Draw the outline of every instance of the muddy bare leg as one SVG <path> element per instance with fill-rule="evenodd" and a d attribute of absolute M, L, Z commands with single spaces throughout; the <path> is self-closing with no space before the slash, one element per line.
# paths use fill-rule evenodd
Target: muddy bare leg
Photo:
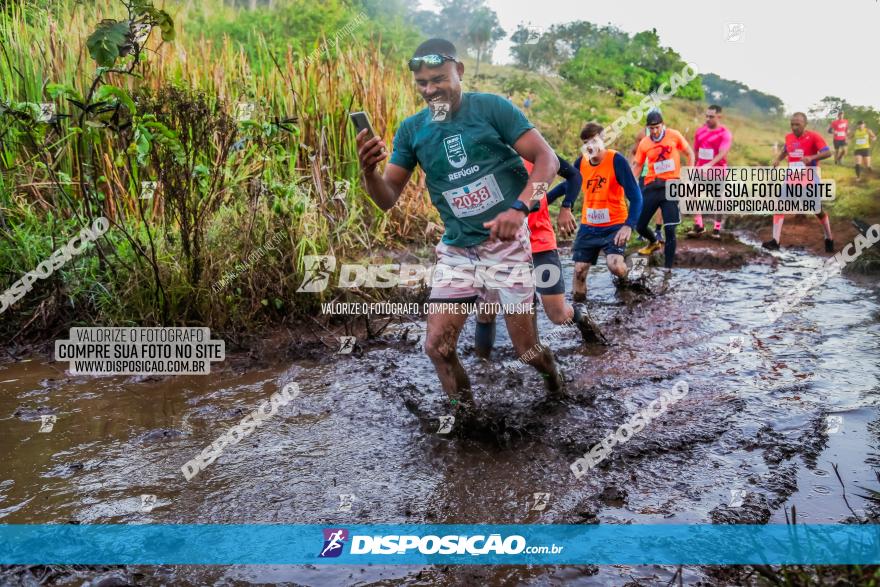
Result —
<path fill-rule="evenodd" d="M 428 314 L 425 351 L 435 366 L 442 387 L 450 399 L 473 405 L 473 397 L 469 379 L 459 360 L 456 348 L 459 336 L 468 314 L 463 312 L 462 314 L 438 312 Z"/>
<path fill-rule="evenodd" d="M 566 302 L 564 294 L 541 294 L 541 301 L 545 313 L 552 323 L 558 325 L 570 322 L 574 316 L 574 308 Z"/>
<path fill-rule="evenodd" d="M 540 372 L 544 378 L 548 391 L 557 392 L 563 388 L 564 383 L 549 347 L 539 344 L 538 336 L 533 317 L 534 311 L 527 313 L 511 313 L 505 314 L 506 325 L 517 356 Z"/>
<path fill-rule="evenodd" d="M 620 279 L 627 279 L 628 268 L 622 255 L 614 254 L 610 254 L 606 256 L 606 260 L 609 271 L 615 276 Z"/>
<path fill-rule="evenodd" d="M 587 279 L 590 267 L 589 263 L 575 262 L 572 289 L 572 299 L 576 302 L 582 302 L 586 300 L 587 283 Z"/>

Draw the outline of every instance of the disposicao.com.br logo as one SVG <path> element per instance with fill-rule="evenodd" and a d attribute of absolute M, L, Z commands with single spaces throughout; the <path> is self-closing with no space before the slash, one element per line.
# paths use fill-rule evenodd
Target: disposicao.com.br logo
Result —
<path fill-rule="evenodd" d="M 509 555 L 532 554 L 560 554 L 564 547 L 553 544 L 549 546 L 527 546 L 525 537 L 518 535 L 510 535 L 502 538 L 501 534 L 494 533 L 487 535 L 428 535 L 424 536 L 412 535 L 380 535 L 376 536 L 356 535 L 351 536 L 349 555 L 404 555 L 411 554 L 434 555 Z M 323 529 L 324 538 L 320 558 L 338 557 L 343 551 L 345 542 L 349 540 L 349 531 L 339 528 Z"/>
<path fill-rule="evenodd" d="M 348 531 L 344 529 L 333 528 L 331 529 L 323 529 L 324 540 L 322 549 L 318 558 L 332 558 L 339 557 L 342 553 L 344 544 L 349 536 Z"/>
<path fill-rule="evenodd" d="M 555 284 L 561 276 L 559 267 L 551 263 L 535 266 L 530 262 L 499 263 L 492 261 L 468 261 L 454 265 L 439 263 L 426 265 L 418 264 L 342 264 L 336 272 L 336 258 L 332 256 L 304 256 L 305 272 L 303 281 L 297 289 L 297 293 L 319 293 L 331 286 L 331 275 L 338 274 L 335 287 L 342 288 L 411 288 L 423 285 L 434 287 L 462 287 L 485 286 L 493 289 L 506 288 L 516 284 L 543 286 Z"/>

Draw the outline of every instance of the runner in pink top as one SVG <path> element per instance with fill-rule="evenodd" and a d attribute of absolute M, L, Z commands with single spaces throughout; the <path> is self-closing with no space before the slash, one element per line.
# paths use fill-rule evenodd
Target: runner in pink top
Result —
<path fill-rule="evenodd" d="M 726 127 L 720 124 L 722 107 L 717 105 L 712 105 L 707 108 L 706 115 L 706 124 L 695 131 L 694 150 L 696 154 L 696 167 L 717 167 L 726 168 L 727 164 L 726 157 L 732 145 L 732 134 Z M 702 215 L 695 215 L 693 229 L 687 234 L 691 237 L 699 237 L 705 232 Z M 723 216 L 715 214 L 712 238 L 720 239 Z"/>

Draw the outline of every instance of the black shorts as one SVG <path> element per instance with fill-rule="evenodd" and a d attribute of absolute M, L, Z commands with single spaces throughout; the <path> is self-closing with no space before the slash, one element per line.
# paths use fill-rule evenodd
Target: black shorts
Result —
<path fill-rule="evenodd" d="M 844 147 L 848 144 L 846 140 L 839 140 L 835 139 L 833 142 L 833 146 L 837 149 Z"/>
<path fill-rule="evenodd" d="M 664 226 L 677 225 L 681 223 L 681 217 L 678 201 L 666 200 L 666 194 L 665 181 L 661 180 L 656 180 L 645 186 L 643 193 L 643 208 L 642 215 L 643 219 L 647 214 L 649 221 L 659 207 L 660 209 Z"/>
<path fill-rule="evenodd" d="M 535 269 L 535 282 L 537 293 L 543 295 L 565 294 L 565 283 L 563 279 L 561 261 L 556 248 L 551 250 L 533 253 L 533 262 Z"/>
<path fill-rule="evenodd" d="M 870 157 L 870 150 L 869 148 L 867 149 L 856 149 L 853 153 L 857 156 L 866 157 Z"/>

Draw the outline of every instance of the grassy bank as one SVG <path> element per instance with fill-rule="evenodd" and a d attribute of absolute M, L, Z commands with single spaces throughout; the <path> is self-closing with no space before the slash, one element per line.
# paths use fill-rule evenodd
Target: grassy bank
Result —
<path fill-rule="evenodd" d="M 98 69 L 86 41 L 103 18 L 126 19 L 126 5 L 109 0 L 86 5 L 71 0 L 53 4 L 54 10 L 16 6 L 0 15 L 0 94 L 3 98 L 0 130 L 0 286 L 5 290 L 95 218 L 105 215 L 113 226 L 88 252 L 66 263 L 0 316 L 0 329 L 7 336 L 41 332 L 43 336 L 72 323 L 127 324 L 203 323 L 222 330 L 253 329 L 265 324 L 281 323 L 311 309 L 317 296 L 294 296 L 303 273 L 303 257 L 314 253 L 356 258 L 407 242 L 422 242 L 425 219 L 434 217 L 427 199 L 413 186 L 391 214 L 381 214 L 361 192 L 348 111 L 366 109 L 390 142 L 392 129 L 417 107 L 416 98 L 400 60 L 386 58 L 387 45 L 352 41 L 369 33 L 370 21 L 356 21 L 340 36 L 331 30 L 321 43 L 278 50 L 278 43 L 253 32 L 247 50 L 226 38 L 205 38 L 196 24 L 211 18 L 235 18 L 221 2 L 185 3 L 170 11 L 175 24 L 172 43 L 154 27 L 139 56 L 120 58 L 111 69 Z M 281 242 L 221 292 L 214 294 L 211 286 L 277 233 Z M 40 103 L 54 104 L 58 117 L 40 122 Z M 251 120 L 237 120 L 239 102 L 254 104 Z M 140 198 L 143 181 L 158 182 L 153 199 Z"/>
<path fill-rule="evenodd" d="M 577 135 L 585 121 L 594 120 L 608 125 L 641 99 L 640 95 L 619 97 L 609 92 L 584 93 L 560 78 L 548 77 L 503 66 L 481 65 L 480 74 L 466 81 L 470 89 L 512 96 L 515 103 L 521 107 L 530 91 L 536 100 L 528 114 L 557 152 L 573 161 L 579 154 L 580 142 Z M 849 241 L 856 234 L 850 223 L 853 218 L 860 218 L 872 224 L 880 222 L 880 172 L 856 179 L 851 152 L 839 167 L 828 160 L 822 163 L 823 177 L 835 180 L 837 187 L 837 200 L 824 205 L 837 229 L 839 246 Z M 732 166 L 769 166 L 790 130 L 787 117 L 746 115 L 733 109 L 725 109 L 723 123 L 734 132 L 734 143 L 728 159 Z M 661 106 L 665 120 L 670 127 L 679 130 L 691 141 L 696 129 L 704 123 L 705 103 L 674 98 Z M 771 218 L 763 216 L 728 217 L 726 224 L 729 228 L 757 229 L 771 224 Z M 880 269 L 880 254 L 874 249 L 847 266 L 847 271 L 874 272 Z M 614 144 L 614 148 L 628 153 L 638 128 L 630 127 L 625 135 Z M 813 120 L 808 127 L 826 135 L 827 121 Z M 683 236 L 692 226 L 692 217 L 685 217 L 678 231 Z M 473 72 L 473 63 L 467 62 L 469 69 Z"/>

